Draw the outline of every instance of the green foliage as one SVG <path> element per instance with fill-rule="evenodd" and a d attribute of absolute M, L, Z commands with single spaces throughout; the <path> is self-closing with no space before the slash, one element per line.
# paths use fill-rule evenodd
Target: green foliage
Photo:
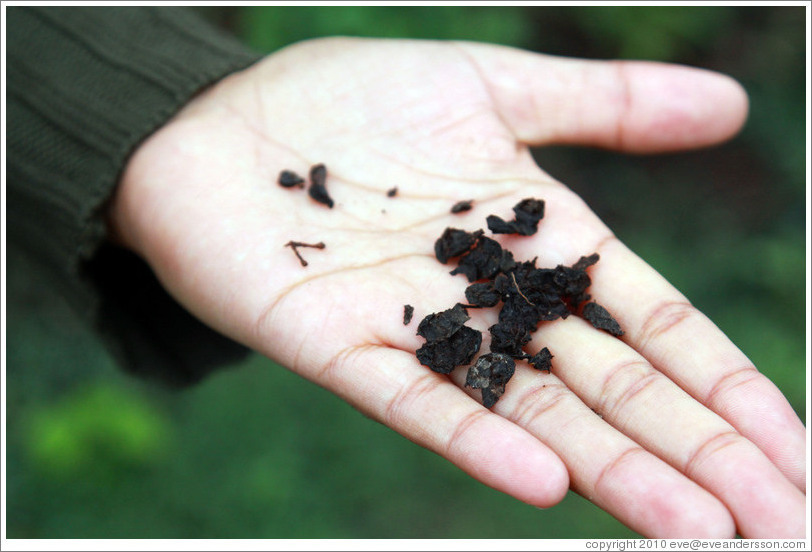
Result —
<path fill-rule="evenodd" d="M 247 43 L 259 51 L 269 52 L 291 43 L 310 38 L 336 35 L 388 38 L 446 39 L 471 40 L 516 45 L 525 44 L 532 30 L 520 9 L 495 7 L 418 6 L 362 7 L 332 7 L 247 7 L 240 11 L 237 21 L 237 30 Z"/>
<path fill-rule="evenodd" d="M 102 472 L 112 475 L 115 470 L 148 466 L 164 457 L 169 440 L 168 422 L 161 414 L 142 399 L 119 388 L 100 385 L 92 385 L 74 391 L 54 404 L 42 405 L 31 413 L 27 435 L 27 447 L 33 467 L 44 475 L 60 479 L 92 475 L 97 477 Z"/>
<path fill-rule="evenodd" d="M 364 417 L 332 394 L 259 357 L 214 375 L 196 387 L 175 394 L 122 375 L 92 335 L 65 308 L 33 270 L 9 251 L 7 352 L 7 536 L 14 538 L 624 538 L 635 534 L 583 498 L 570 494 L 559 506 L 541 511 L 480 484 L 441 458 Z M 248 43 L 264 52 L 310 37 L 337 35 L 480 40 L 537 49 L 553 44 L 560 55 L 635 58 L 692 63 L 728 72 L 745 84 L 751 99 L 750 123 L 730 146 L 702 153 L 640 158 L 572 148 L 544 149 L 537 156 L 542 167 L 578 192 L 618 235 L 710 317 L 787 396 L 800 415 L 805 416 L 805 249 L 805 27 L 804 8 L 632 7 L 527 8 L 507 7 L 251 7 L 222 12 Z"/>
<path fill-rule="evenodd" d="M 806 17 L 804 9 L 800 6 L 771 11 L 764 15 L 767 32 L 759 29 L 756 40 L 743 41 L 740 47 L 740 56 L 734 63 L 734 69 L 750 95 L 751 108 L 748 123 L 742 138 L 752 145 L 754 153 L 776 170 L 779 190 L 786 187 L 798 196 L 804 194 L 808 185 L 806 170 L 806 142 L 808 138 L 806 103 L 807 66 L 806 49 L 803 44 L 789 38 L 806 31 Z"/>
<path fill-rule="evenodd" d="M 606 51 L 605 56 L 629 59 L 646 59 L 662 61 L 673 61 L 695 49 L 712 42 L 724 26 L 728 24 L 733 12 L 730 8 L 715 7 L 660 6 L 593 6 L 575 10 L 575 22 Z"/>

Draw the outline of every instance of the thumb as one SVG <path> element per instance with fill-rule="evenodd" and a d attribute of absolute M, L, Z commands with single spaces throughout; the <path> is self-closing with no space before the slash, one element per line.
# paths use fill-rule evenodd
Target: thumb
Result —
<path fill-rule="evenodd" d="M 548 56 L 505 47 L 461 42 L 461 47 L 478 67 L 501 117 L 520 141 L 532 145 L 566 144 L 596 146 L 634 153 L 652 153 L 702 147 L 726 140 L 739 131 L 747 117 L 748 99 L 743 87 L 730 77 L 706 70 L 664 63 L 637 61 L 595 61 Z"/>

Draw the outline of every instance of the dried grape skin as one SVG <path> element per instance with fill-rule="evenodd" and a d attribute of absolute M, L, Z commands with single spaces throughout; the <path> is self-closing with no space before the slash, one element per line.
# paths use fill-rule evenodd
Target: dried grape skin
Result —
<path fill-rule="evenodd" d="M 500 353 L 509 355 L 515 357 L 520 357 L 523 355 L 522 348 L 531 340 L 531 333 L 535 328 L 529 328 L 520 321 L 514 320 L 507 320 L 493 325 L 488 329 L 491 336 L 490 350 L 495 353 Z"/>
<path fill-rule="evenodd" d="M 518 203 L 513 209 L 515 216 L 516 223 L 520 226 L 522 235 L 531 235 L 536 233 L 539 221 L 543 218 L 544 214 L 545 202 L 542 200 L 531 198 L 527 198 Z"/>
<path fill-rule="evenodd" d="M 419 361 L 436 372 L 448 374 L 457 366 L 469 364 L 480 348 L 482 336 L 480 332 L 472 328 L 464 326 L 465 322 L 470 319 L 464 307 L 458 303 L 453 307 L 444 311 L 427 315 L 418 326 L 417 334 L 426 339 L 426 343 L 417 350 L 416 354 Z"/>
<path fill-rule="evenodd" d="M 441 237 L 436 240 L 434 247 L 436 259 L 445 265 L 449 259 L 460 256 L 468 251 L 477 241 L 482 234 L 481 230 L 473 233 L 458 229 L 447 227 Z"/>
<path fill-rule="evenodd" d="M 501 218 L 495 215 L 489 215 L 486 219 L 487 226 L 492 233 L 497 234 L 514 234 L 518 233 L 514 223 L 505 221 Z"/>
<path fill-rule="evenodd" d="M 447 227 L 444 233 L 435 243 L 435 254 L 441 263 L 458 256 L 458 265 L 450 274 L 463 274 L 472 283 L 464 290 L 468 305 L 458 303 L 454 308 L 424 318 L 417 332 L 428 340 L 417 352 L 419 361 L 435 371 L 448 374 L 457 366 L 470 363 L 481 344 L 481 333 L 464 325 L 469 319 L 465 308 L 487 308 L 499 305 L 498 322 L 490 327 L 490 353 L 481 356 L 468 370 L 465 386 L 481 389 L 483 405 L 490 409 L 504 393 L 506 383 L 515 372 L 515 360 L 527 360 L 536 370 L 551 372 L 553 356 L 545 346 L 533 356 L 523 351 L 541 321 L 550 321 L 579 313 L 596 327 L 618 336 L 624 335 L 620 326 L 604 308 L 590 300 L 587 291 L 592 282 L 587 270 L 601 259 L 597 253 L 581 257 L 571 266 L 559 265 L 554 268 L 536 268 L 536 259 L 517 263 L 512 253 L 493 239 L 483 236 L 484 231 L 468 232 Z M 515 220 L 507 222 L 495 215 L 486 218 L 492 233 L 535 234 L 544 215 L 544 200 L 528 198 L 514 206 Z"/>
<path fill-rule="evenodd" d="M 437 313 L 433 313 L 426 316 L 418 325 L 417 334 L 426 339 L 429 344 L 447 339 L 463 327 L 464 323 L 470 319 L 465 309 L 461 304 L 457 303 L 453 308 Z"/>
<path fill-rule="evenodd" d="M 304 179 L 294 172 L 289 170 L 284 170 L 280 172 L 278 179 L 278 184 L 283 187 L 288 188 L 295 187 L 304 187 Z"/>
<path fill-rule="evenodd" d="M 585 305 L 582 311 L 581 316 L 590 322 L 595 328 L 604 330 L 615 336 L 620 337 L 625 333 L 621 328 L 619 324 L 605 308 L 595 302 L 590 302 Z"/>
<path fill-rule="evenodd" d="M 599 253 L 594 253 L 588 256 L 582 256 L 575 264 L 571 267 L 576 270 L 585 270 L 589 267 L 597 263 L 600 258 Z"/>
<path fill-rule="evenodd" d="M 469 364 L 480 349 L 482 336 L 481 332 L 466 326 L 462 326 L 448 338 L 426 343 L 416 351 L 416 356 L 421 363 L 437 373 L 449 374 L 458 366 Z"/>
<path fill-rule="evenodd" d="M 482 355 L 489 357 L 491 377 L 491 386 L 498 385 L 504 386 L 512 377 L 515 371 L 515 363 L 514 359 L 507 355 L 495 353 L 491 353 L 487 355 Z"/>
<path fill-rule="evenodd" d="M 529 363 L 536 369 L 542 371 L 551 372 L 552 363 L 551 362 L 552 358 L 554 358 L 547 347 L 544 347 L 529 359 Z"/>
<path fill-rule="evenodd" d="M 460 273 L 464 274 L 470 282 L 482 279 L 493 278 L 496 274 L 502 270 L 504 266 L 512 262 L 512 255 L 506 256 L 501 246 L 495 240 L 485 237 L 480 237 L 476 243 L 460 260 L 456 269 L 450 272 L 453 275 Z"/>
<path fill-rule="evenodd" d="M 503 394 L 505 390 L 503 386 L 499 387 L 487 387 L 482 389 L 482 394 L 483 406 L 488 409 L 492 408 Z"/>
<path fill-rule="evenodd" d="M 552 279 L 559 289 L 559 293 L 562 297 L 570 299 L 576 299 L 584 296 L 586 290 L 591 284 L 591 280 L 587 273 L 583 270 L 578 270 L 561 265 L 557 265 Z"/>
<path fill-rule="evenodd" d="M 318 202 L 327 205 L 329 208 L 333 208 L 334 202 L 327 192 L 326 185 L 326 178 L 327 174 L 325 164 L 317 164 L 310 169 L 310 176 L 311 184 L 308 190 L 309 196 Z"/>
<path fill-rule="evenodd" d="M 583 256 L 568 270 L 571 275 L 570 279 L 564 292 L 570 309 L 573 313 L 577 312 L 582 304 L 588 301 L 592 296 L 585 292 L 591 284 L 591 278 L 586 274 L 586 269 L 596 263 L 599 259 L 599 255 L 595 253 L 589 256 Z"/>
<path fill-rule="evenodd" d="M 460 201 L 456 203 L 451 207 L 450 211 L 452 214 L 456 214 L 468 211 L 472 209 L 473 200 L 463 200 L 465 201 Z"/>
<path fill-rule="evenodd" d="M 469 367 L 466 377 L 465 386 L 475 389 L 481 389 L 488 386 L 490 383 L 490 366 L 486 364 L 483 364 L 483 359 L 488 356 L 495 354 L 490 352 L 488 355 L 483 355 L 478 358 L 475 364 Z"/>
<path fill-rule="evenodd" d="M 527 236 L 535 234 L 537 231 L 539 221 L 544 217 L 544 208 L 545 204 L 543 200 L 528 198 L 523 200 L 512 208 L 515 214 L 514 220 L 508 222 L 495 215 L 491 215 L 487 217 L 488 228 L 495 234 L 517 234 Z"/>
<path fill-rule="evenodd" d="M 489 282 L 485 282 L 481 283 L 475 283 L 468 286 L 465 291 L 466 300 L 471 304 L 478 307 L 492 307 L 498 304 L 501 299 L 500 293 L 494 289 L 493 284 Z"/>
<path fill-rule="evenodd" d="M 515 361 L 509 355 L 493 352 L 479 357 L 474 365 L 469 368 L 465 385 L 472 388 L 482 390 L 483 404 L 486 408 L 491 408 L 503 394 L 507 383 L 512 377 L 515 371 Z"/>
<path fill-rule="evenodd" d="M 412 319 L 414 311 L 414 307 L 412 305 L 406 304 L 404 307 L 403 325 L 409 325 Z"/>

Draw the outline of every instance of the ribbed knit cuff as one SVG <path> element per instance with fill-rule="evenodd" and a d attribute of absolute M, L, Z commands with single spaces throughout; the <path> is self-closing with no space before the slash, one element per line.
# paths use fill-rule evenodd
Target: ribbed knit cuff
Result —
<path fill-rule="evenodd" d="M 115 294 L 127 291 L 111 289 L 108 282 L 100 285 L 99 272 L 112 279 L 122 269 L 108 266 L 89 276 L 87 266 L 98 266 L 98 252 L 106 237 L 102 211 L 114 190 L 127 160 L 134 149 L 203 87 L 258 60 L 260 56 L 182 8 L 150 7 L 7 7 L 7 128 L 8 234 L 45 263 L 71 303 L 104 329 L 117 352 L 132 369 L 143 372 L 143 363 L 155 365 L 149 371 L 177 370 L 169 379 L 191 381 L 210 368 L 196 365 L 198 355 L 184 357 L 170 340 L 155 344 L 156 331 L 153 320 L 135 320 Z M 141 299 L 153 302 L 172 302 L 159 286 Z M 204 335 L 198 327 L 190 333 L 199 338 Z"/>

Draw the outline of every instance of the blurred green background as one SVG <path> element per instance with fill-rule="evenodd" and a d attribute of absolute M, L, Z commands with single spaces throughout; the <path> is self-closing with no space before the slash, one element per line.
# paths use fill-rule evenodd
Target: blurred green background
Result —
<path fill-rule="evenodd" d="M 562 538 L 629 537 L 635 533 L 572 492 L 559 506 L 542 512 L 474 481 L 448 462 L 366 418 L 329 393 L 257 356 L 188 390 L 172 391 L 122 374 L 94 336 L 82 326 L 19 252 L 8 251 L 7 360 L 7 525 L 9 538 Z M 299 39 L 335 34 L 489 41 L 564 56 L 649 59 L 695 65 L 728 73 L 744 84 L 751 98 L 751 114 L 745 130 L 730 143 L 709 150 L 651 157 L 627 156 L 597 150 L 557 147 L 536 151 L 539 163 L 552 175 L 574 188 L 629 246 L 660 271 L 717 324 L 780 388 L 805 420 L 805 16 L 803 7 L 204 7 L 198 12 L 267 53 Z"/>

